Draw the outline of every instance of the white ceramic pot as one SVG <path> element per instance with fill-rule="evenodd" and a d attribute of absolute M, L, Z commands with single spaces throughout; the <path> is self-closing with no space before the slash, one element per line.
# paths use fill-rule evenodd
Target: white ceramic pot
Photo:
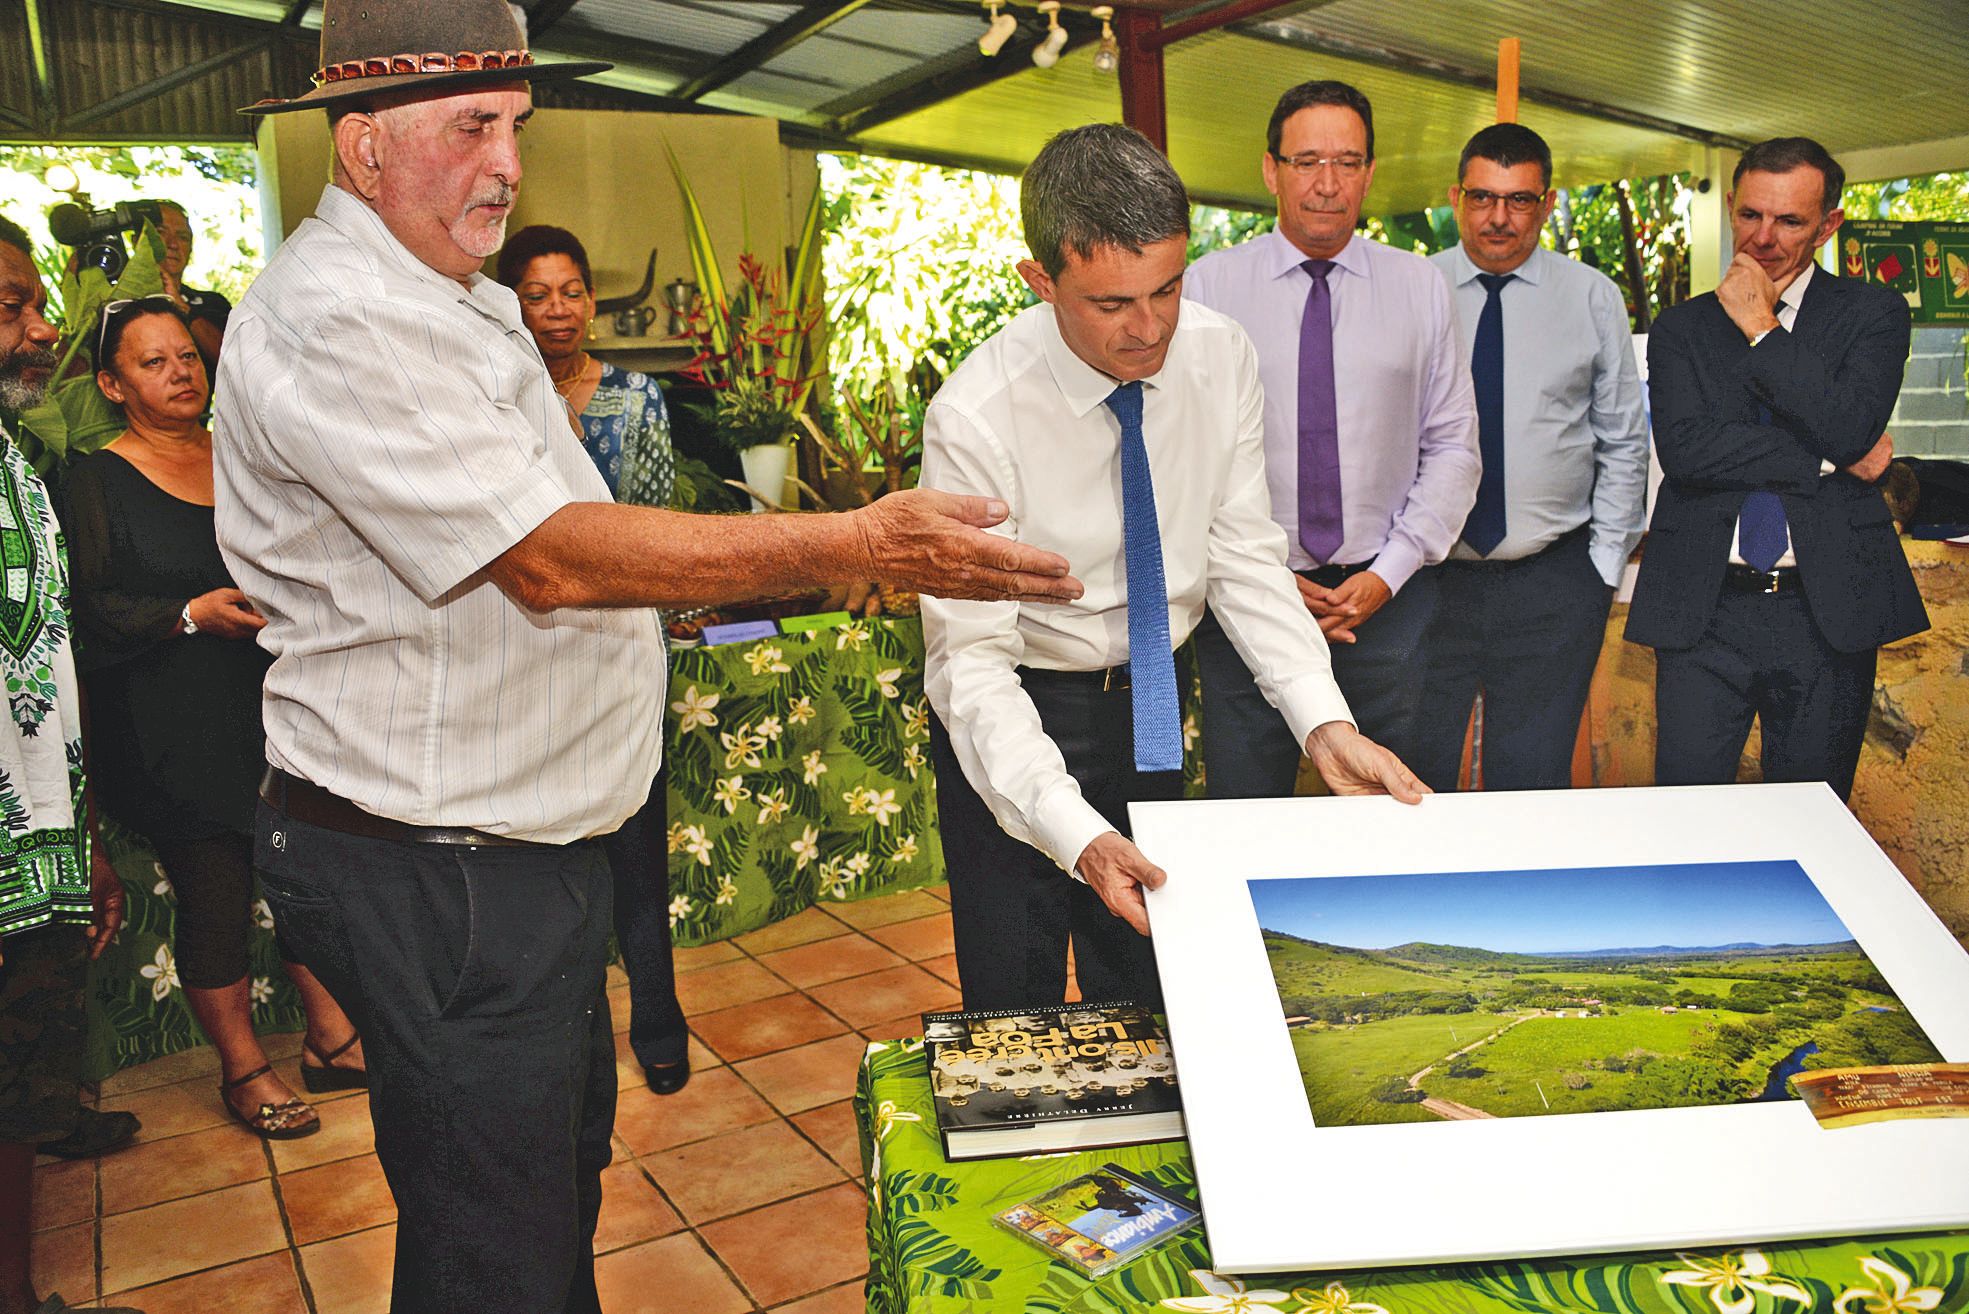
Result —
<path fill-rule="evenodd" d="M 785 502 L 785 486 L 790 466 L 792 448 L 785 444 L 756 445 L 740 451 L 740 459 L 745 483 L 755 489 Z M 776 509 L 763 504 L 755 497 L 752 502 L 752 511 L 758 512 Z"/>

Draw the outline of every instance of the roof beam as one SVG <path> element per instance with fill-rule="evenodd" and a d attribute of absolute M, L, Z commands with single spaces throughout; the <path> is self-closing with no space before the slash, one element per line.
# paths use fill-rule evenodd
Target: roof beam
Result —
<path fill-rule="evenodd" d="M 298 28 L 314 0 L 291 0 L 289 7 L 281 19 L 281 25 Z"/>
<path fill-rule="evenodd" d="M 42 0 L 24 0 L 34 87 L 36 127 L 50 136 L 54 135 L 57 110 L 46 17 Z"/>
<path fill-rule="evenodd" d="M 971 43 L 874 87 L 869 96 L 858 101 L 846 97 L 821 108 L 821 115 L 828 116 L 825 129 L 844 137 L 867 131 L 884 123 L 1032 69 L 1031 52 L 1042 42 L 1046 29 L 1023 27 L 995 56 L 983 57 Z M 1058 19 L 1079 39 L 1098 33 L 1099 25 L 1076 12 L 1063 10 Z"/>
<path fill-rule="evenodd" d="M 870 0 L 811 0 L 672 92 L 677 99 L 691 101 L 756 69 L 865 6 Z"/>
<path fill-rule="evenodd" d="M 249 42 L 215 54 L 128 89 L 109 99 L 64 118 L 59 126 L 62 131 L 72 131 L 110 117 L 144 101 L 160 95 L 232 64 L 268 51 L 273 45 L 272 40 L 262 39 Z"/>
<path fill-rule="evenodd" d="M 1276 44 L 1385 68 L 1404 73 L 1493 92 L 1496 85 L 1495 71 L 1468 67 L 1368 43 L 1311 31 L 1280 21 L 1253 21 L 1232 27 L 1233 32 Z M 1564 93 L 1526 87 L 1520 89 L 1520 100 L 1728 149 L 1743 150 L 1751 144 L 1748 140 Z"/>
<path fill-rule="evenodd" d="M 528 20 L 527 27 L 529 44 L 537 39 L 562 19 L 575 4 L 577 0 L 540 0 L 527 9 Z"/>

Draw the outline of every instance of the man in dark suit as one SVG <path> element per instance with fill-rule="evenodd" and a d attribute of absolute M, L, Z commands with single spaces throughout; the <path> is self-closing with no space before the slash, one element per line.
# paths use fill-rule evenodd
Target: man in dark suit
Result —
<path fill-rule="evenodd" d="M 1812 256 L 1840 226 L 1844 171 L 1819 144 L 1805 138 L 1780 138 L 1753 146 L 1738 163 L 1729 200 L 1736 255 L 1717 290 L 1670 309 L 1659 318 L 1649 340 L 1650 393 L 1657 451 L 1664 474 L 1625 637 L 1658 650 L 1656 783 L 1723 783 L 1733 780 L 1753 715 L 1761 722 L 1763 778 L 1770 781 L 1826 780 L 1844 799 L 1850 792 L 1870 707 L 1878 646 L 1927 628 L 1927 617 L 1876 481 L 1888 465 L 1893 445 L 1883 430 L 1898 395 L 1909 345 L 1910 311 L 1899 294 L 1815 267 Z"/>

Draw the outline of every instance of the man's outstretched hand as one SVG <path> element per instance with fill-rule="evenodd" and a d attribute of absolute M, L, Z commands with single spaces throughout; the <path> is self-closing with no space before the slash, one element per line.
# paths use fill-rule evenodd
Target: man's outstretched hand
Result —
<path fill-rule="evenodd" d="M 1069 574 L 1069 563 L 1060 555 L 982 531 L 1006 518 L 1008 507 L 997 500 L 921 489 L 892 493 L 853 513 L 870 559 L 869 577 L 905 589 L 949 599 L 1067 602 L 1081 597 L 1083 586 Z"/>
<path fill-rule="evenodd" d="M 1147 859 L 1131 840 L 1113 830 L 1099 836 L 1087 845 L 1076 864 L 1076 870 L 1113 913 L 1142 935 L 1150 934 L 1143 889 L 1159 888 L 1166 879 L 1166 873 Z"/>
<path fill-rule="evenodd" d="M 1387 794 L 1404 803 L 1418 803 L 1425 794 L 1433 793 L 1391 751 L 1362 735 L 1345 721 L 1332 721 L 1318 727 L 1308 737 L 1306 751 L 1324 781 L 1335 795 Z"/>

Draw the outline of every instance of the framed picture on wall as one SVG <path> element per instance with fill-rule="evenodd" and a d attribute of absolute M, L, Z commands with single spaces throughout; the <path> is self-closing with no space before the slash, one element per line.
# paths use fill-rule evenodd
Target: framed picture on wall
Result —
<path fill-rule="evenodd" d="M 1817 1072 L 1915 1064 L 1946 1084 L 1948 1064 L 1969 1062 L 1969 957 L 1830 790 L 1818 784 L 1440 795 L 1411 808 L 1381 797 L 1134 804 L 1135 839 L 1170 879 L 1147 900 L 1213 1259 L 1227 1273 L 1366 1267 L 1736 1243 L 1969 1225 L 1969 1108 L 1927 1103 L 1823 1124 L 1795 1092 Z"/>

